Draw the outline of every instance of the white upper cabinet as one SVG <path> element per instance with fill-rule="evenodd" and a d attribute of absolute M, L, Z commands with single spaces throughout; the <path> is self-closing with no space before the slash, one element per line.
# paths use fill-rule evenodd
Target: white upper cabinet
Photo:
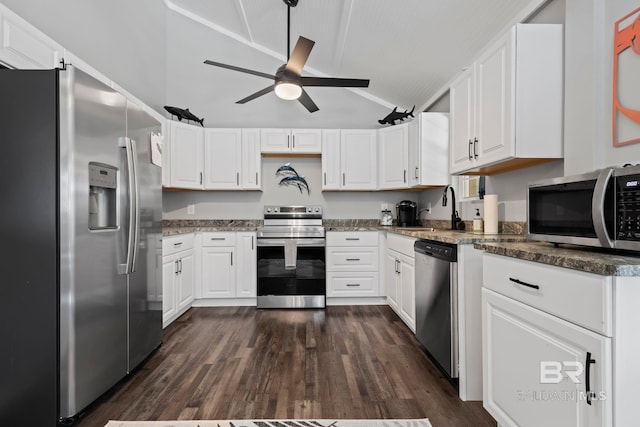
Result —
<path fill-rule="evenodd" d="M 169 122 L 170 134 L 170 149 L 171 187 L 191 189 L 202 189 L 204 180 L 203 171 L 203 151 L 204 129 L 193 125 L 172 121 Z"/>
<path fill-rule="evenodd" d="M 260 129 L 242 129 L 242 146 L 241 177 L 240 181 L 242 189 L 249 190 L 256 190 L 261 189 L 261 163 L 260 140 Z"/>
<path fill-rule="evenodd" d="M 4 8 L 0 10 L 0 62 L 17 69 L 49 69 L 61 66 L 60 62 L 63 58 L 64 49 L 59 45 L 16 15 Z"/>
<path fill-rule="evenodd" d="M 448 113 L 429 112 L 421 113 L 412 121 L 408 125 L 408 145 L 409 156 L 408 181 L 409 187 L 423 187 L 444 186 L 449 184 L 449 117 Z"/>
<path fill-rule="evenodd" d="M 377 155 L 377 136 L 375 130 L 327 130 L 323 131 L 322 170 L 323 174 L 322 190 L 375 190 L 377 186 L 377 167 L 376 163 Z"/>
<path fill-rule="evenodd" d="M 450 89 L 451 105 L 451 139 L 450 170 L 451 174 L 493 174 L 528 166 L 550 159 L 562 158 L 563 78 L 563 39 L 562 26 L 555 24 L 518 24 L 484 52 L 473 65 L 453 82 Z"/>
<path fill-rule="evenodd" d="M 206 129 L 204 140 L 204 189 L 240 189 L 242 153 L 242 133 L 240 129 Z"/>
<path fill-rule="evenodd" d="M 288 153 L 311 154 L 320 154 L 322 145 L 322 133 L 320 129 L 261 129 L 261 153 Z"/>
<path fill-rule="evenodd" d="M 401 125 L 392 126 L 378 130 L 379 186 L 380 189 L 390 189 L 407 188 L 409 185 L 408 178 L 408 128 L 409 124 L 399 124 Z"/>

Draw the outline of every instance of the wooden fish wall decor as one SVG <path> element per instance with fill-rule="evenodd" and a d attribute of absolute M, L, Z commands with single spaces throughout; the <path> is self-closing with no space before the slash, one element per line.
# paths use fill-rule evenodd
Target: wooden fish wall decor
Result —
<path fill-rule="evenodd" d="M 164 109 L 172 115 L 177 117 L 180 122 L 183 118 L 188 121 L 194 121 L 198 123 L 203 127 L 204 118 L 199 118 L 190 112 L 188 108 L 182 109 L 177 107 L 169 106 L 164 106 Z"/>
<path fill-rule="evenodd" d="M 286 164 L 278 168 L 275 174 L 276 176 L 281 177 L 279 185 L 284 186 L 296 186 L 302 195 L 304 189 L 306 190 L 308 195 L 310 195 L 310 192 L 308 184 L 305 179 L 304 176 L 300 176 L 295 169 L 291 167 L 290 163 L 286 163 Z"/>
<path fill-rule="evenodd" d="M 383 124 L 395 125 L 397 121 L 404 121 L 408 117 L 414 117 L 413 113 L 415 109 L 415 104 L 411 111 L 397 112 L 397 106 L 393 109 L 391 113 L 390 113 L 382 119 L 377 122 Z"/>

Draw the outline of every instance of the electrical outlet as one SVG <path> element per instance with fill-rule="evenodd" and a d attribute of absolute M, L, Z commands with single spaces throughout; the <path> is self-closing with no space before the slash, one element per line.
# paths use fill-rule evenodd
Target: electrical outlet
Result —
<path fill-rule="evenodd" d="M 187 206 L 187 214 L 192 215 L 196 214 L 195 213 L 195 205 L 192 204 Z"/>

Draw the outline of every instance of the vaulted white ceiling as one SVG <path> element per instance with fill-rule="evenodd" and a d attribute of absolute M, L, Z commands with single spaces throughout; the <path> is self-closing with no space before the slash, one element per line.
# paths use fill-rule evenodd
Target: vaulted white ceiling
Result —
<path fill-rule="evenodd" d="M 522 19 L 524 11 L 530 12 L 541 0 L 300 0 L 297 7 L 291 8 L 291 49 L 300 35 L 316 42 L 302 75 L 362 78 L 371 79 L 370 88 L 357 90 L 326 88 L 309 88 L 308 92 L 321 109 L 313 115 L 323 116 L 327 109 L 344 107 L 344 96 L 351 100 L 354 92 L 364 98 L 366 105 L 375 104 L 376 115 L 397 105 L 400 109 L 421 108 L 477 55 L 479 51 L 508 26 Z M 215 93 L 217 102 L 224 103 L 230 111 L 251 113 L 258 107 L 263 113 L 282 101 L 269 94 L 236 108 L 234 102 L 271 84 L 268 79 L 200 64 L 206 59 L 272 74 L 286 59 L 287 6 L 281 0 L 164 0 L 172 13 L 168 21 L 189 19 L 192 25 L 206 26 L 209 36 L 202 32 L 190 33 L 191 41 L 180 39 L 186 24 L 175 24 L 168 37 L 173 40 L 174 46 L 169 52 L 169 61 L 189 62 L 189 67 L 199 67 L 192 75 L 181 70 L 179 64 L 170 64 L 169 81 L 185 80 L 180 87 L 198 80 L 198 92 L 206 98 L 206 91 Z M 168 103 L 180 99 L 181 90 L 169 90 Z M 294 109 L 302 118 L 309 114 L 301 106 L 276 108 Z M 197 94 L 193 92 L 182 99 L 198 106 Z M 204 47 L 194 49 L 195 43 Z"/>

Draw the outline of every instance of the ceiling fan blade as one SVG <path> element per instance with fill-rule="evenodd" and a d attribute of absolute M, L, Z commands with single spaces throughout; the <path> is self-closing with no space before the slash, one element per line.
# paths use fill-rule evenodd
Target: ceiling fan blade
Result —
<path fill-rule="evenodd" d="M 273 91 L 275 85 L 271 85 L 271 86 L 265 88 L 255 93 L 240 100 L 235 103 L 239 104 L 243 104 L 266 94 L 272 91 Z"/>
<path fill-rule="evenodd" d="M 286 65 L 285 69 L 294 73 L 300 76 L 303 68 L 306 62 L 315 43 L 315 42 L 311 40 L 304 37 L 300 36 L 294 48 Z"/>
<path fill-rule="evenodd" d="M 318 106 L 317 106 L 309 96 L 307 92 L 303 89 L 301 95 L 298 99 L 299 102 L 311 113 L 312 113 L 319 110 Z"/>
<path fill-rule="evenodd" d="M 336 78 L 308 77 L 301 77 L 301 84 L 304 86 L 314 86 L 337 87 L 368 87 L 370 81 L 367 79 Z"/>
<path fill-rule="evenodd" d="M 204 63 L 210 65 L 214 66 L 228 69 L 245 73 L 262 77 L 271 79 L 275 79 L 275 76 L 257 71 L 247 69 L 226 64 L 216 62 L 208 60 L 205 60 Z"/>

